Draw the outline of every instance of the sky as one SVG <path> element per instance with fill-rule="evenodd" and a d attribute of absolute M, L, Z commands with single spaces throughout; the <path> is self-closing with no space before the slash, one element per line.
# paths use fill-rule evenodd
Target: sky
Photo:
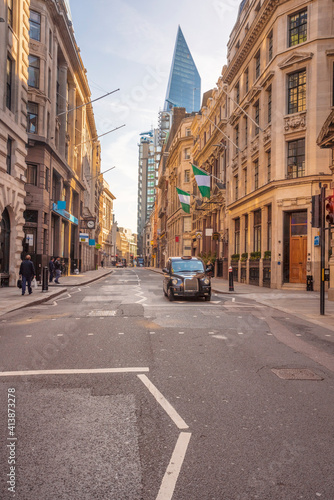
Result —
<path fill-rule="evenodd" d="M 215 87 L 226 59 L 228 38 L 236 21 L 240 1 L 232 0 L 141 0 L 69 0 L 75 36 L 85 66 L 93 99 L 115 90 L 119 91 L 93 104 L 98 136 L 124 124 L 122 128 L 101 138 L 101 173 L 115 166 L 116 168 L 106 173 L 104 177 L 116 199 L 114 203 L 115 218 L 119 226 L 129 228 L 135 233 L 137 229 L 137 194 L 139 133 L 158 127 L 158 113 L 163 107 L 178 27 L 180 26 L 201 77 L 201 94 Z"/>

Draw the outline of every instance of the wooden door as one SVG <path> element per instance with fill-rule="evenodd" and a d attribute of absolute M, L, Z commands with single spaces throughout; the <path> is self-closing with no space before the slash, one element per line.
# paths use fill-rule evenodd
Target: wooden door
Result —
<path fill-rule="evenodd" d="M 291 236 L 290 241 L 290 283 L 306 283 L 306 272 L 307 250 L 307 235 L 301 235 L 299 236 Z"/>

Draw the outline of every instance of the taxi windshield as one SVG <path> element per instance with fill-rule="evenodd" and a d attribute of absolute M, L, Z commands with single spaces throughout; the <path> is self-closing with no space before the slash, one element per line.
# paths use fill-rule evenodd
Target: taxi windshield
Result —
<path fill-rule="evenodd" d="M 199 261 L 185 260 L 181 260 L 179 261 L 174 261 L 172 264 L 172 272 L 204 272 L 203 262 Z"/>

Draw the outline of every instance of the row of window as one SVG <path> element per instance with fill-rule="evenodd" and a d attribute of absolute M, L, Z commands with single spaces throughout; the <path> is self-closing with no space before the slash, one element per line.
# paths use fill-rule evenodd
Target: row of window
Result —
<path fill-rule="evenodd" d="M 305 9 L 288 17 L 288 46 L 291 47 L 307 41 L 307 10 Z M 254 72 L 255 80 L 257 80 L 261 73 L 261 53 L 260 48 L 255 55 L 254 60 Z M 273 59 L 273 32 L 271 31 L 267 38 L 267 43 L 268 63 Z M 243 79 L 244 87 L 244 94 L 246 95 L 249 90 L 249 69 L 247 68 L 244 73 Z M 235 100 L 239 105 L 240 99 L 240 82 L 238 82 L 235 87 Z"/>
<path fill-rule="evenodd" d="M 288 114 L 291 114 L 304 111 L 306 110 L 306 69 L 288 75 L 287 84 L 287 98 Z M 266 92 L 267 105 L 266 110 L 266 114 L 267 124 L 270 124 L 272 119 L 272 86 L 269 86 Z M 254 136 L 259 133 L 260 119 L 260 104 L 258 100 L 253 107 L 253 112 L 254 120 L 258 126 L 255 126 L 254 131 Z M 236 153 L 238 152 L 240 135 L 239 124 L 235 126 L 234 136 L 236 149 Z M 246 115 L 244 118 L 244 145 L 246 148 L 248 141 L 248 119 Z"/>
<path fill-rule="evenodd" d="M 287 179 L 297 178 L 305 176 L 305 138 L 299 139 L 287 142 Z M 253 171 L 253 184 L 254 190 L 259 189 L 259 161 L 257 158 L 253 163 L 252 173 Z M 266 168 L 266 179 L 268 183 L 271 181 L 271 149 L 266 152 L 267 161 Z M 243 168 L 243 180 L 244 191 L 243 195 L 248 195 L 248 168 Z M 235 201 L 239 199 L 239 175 L 234 176 L 234 199 Z"/>
<path fill-rule="evenodd" d="M 249 218 L 247 213 L 243 216 L 244 220 L 243 231 L 244 231 L 243 244 L 243 249 L 240 245 L 241 241 L 241 222 L 240 218 L 234 219 L 234 253 L 237 254 L 244 253 L 248 253 Z M 261 252 L 262 226 L 262 220 L 261 209 L 260 209 L 253 212 L 253 248 L 251 251 L 257 252 Z M 271 252 L 272 240 L 272 206 L 268 205 L 266 208 L 267 212 L 266 244 L 266 250 Z"/>

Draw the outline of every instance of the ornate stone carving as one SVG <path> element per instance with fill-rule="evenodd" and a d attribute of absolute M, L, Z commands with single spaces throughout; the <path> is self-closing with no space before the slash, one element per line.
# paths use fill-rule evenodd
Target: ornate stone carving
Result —
<path fill-rule="evenodd" d="M 252 143 L 251 146 L 251 154 L 252 154 L 256 153 L 259 149 L 259 141 L 257 137 Z"/>
<path fill-rule="evenodd" d="M 266 143 L 271 140 L 271 126 L 270 126 L 266 128 L 263 133 L 263 142 Z"/>
<path fill-rule="evenodd" d="M 297 114 L 287 117 L 285 117 L 285 123 L 284 128 L 286 132 L 293 131 L 297 129 L 304 129 L 306 126 L 306 113 L 300 113 L 302 114 Z"/>
<path fill-rule="evenodd" d="M 241 161 L 244 162 L 247 160 L 247 146 L 241 153 Z"/>

